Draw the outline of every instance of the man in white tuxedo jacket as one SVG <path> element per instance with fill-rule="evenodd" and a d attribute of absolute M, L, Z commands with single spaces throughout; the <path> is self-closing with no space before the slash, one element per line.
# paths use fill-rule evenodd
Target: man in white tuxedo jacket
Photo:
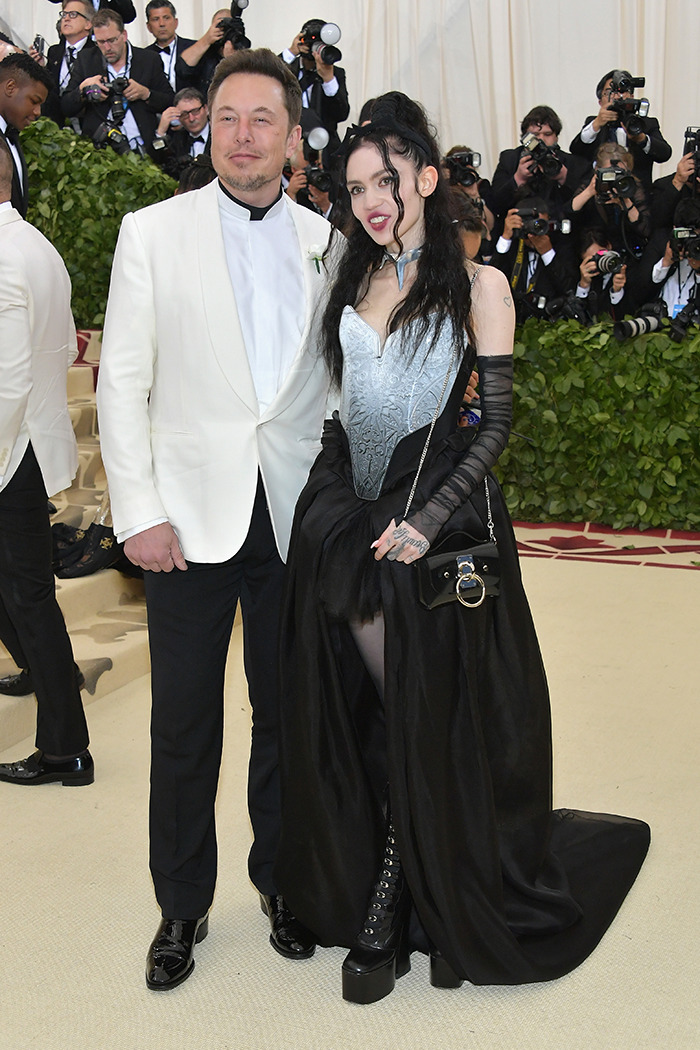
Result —
<path fill-rule="evenodd" d="M 4 141 L 0 141 L 0 638 L 23 673 L 2 682 L 24 677 L 32 682 L 37 699 L 36 752 L 26 760 L 0 765 L 0 780 L 28 786 L 50 782 L 77 785 L 93 783 L 94 772 L 72 650 L 62 613 L 56 601 L 47 497 L 67 487 L 74 476 L 78 462 L 77 447 L 67 409 L 66 372 L 77 351 L 75 330 L 70 309 L 70 281 L 62 260 L 51 244 L 10 205 L 14 161 Z"/>
<path fill-rule="evenodd" d="M 280 817 L 277 760 L 277 636 L 282 579 L 295 503 L 319 448 L 328 384 L 322 361 L 309 350 L 309 332 L 323 280 L 317 261 L 327 242 L 330 225 L 280 192 L 282 166 L 299 141 L 300 92 L 297 81 L 270 51 L 240 51 L 220 64 L 210 90 L 212 161 L 220 179 L 206 187 L 125 216 L 116 251 L 104 332 L 98 395 L 102 449 L 111 495 L 114 527 L 128 557 L 144 569 L 152 663 L 151 870 L 163 919 L 148 955 L 146 981 L 152 989 L 174 988 L 192 972 L 194 945 L 206 935 L 216 876 L 215 804 L 222 739 L 224 669 L 237 601 L 242 605 L 245 662 L 253 719 L 248 798 L 254 837 L 248 868 L 272 927 L 272 946 L 288 958 L 309 957 L 316 946 L 309 932 L 290 915 L 272 880 Z"/>

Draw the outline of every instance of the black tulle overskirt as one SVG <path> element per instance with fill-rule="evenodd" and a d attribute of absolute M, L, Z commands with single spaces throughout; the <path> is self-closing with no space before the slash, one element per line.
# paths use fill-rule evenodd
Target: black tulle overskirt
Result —
<path fill-rule="evenodd" d="M 428 429 L 411 434 L 396 447 L 379 499 L 363 502 L 354 493 L 346 436 L 338 419 L 327 424 L 321 452 L 298 504 L 293 531 L 283 623 L 281 739 L 283 826 L 275 878 L 292 911 L 315 933 L 320 944 L 351 946 L 362 925 L 386 835 L 386 811 L 389 804 L 402 862 L 414 903 L 412 946 L 423 951 L 437 948 L 457 973 L 475 984 L 511 984 L 555 979 L 579 964 L 594 948 L 613 919 L 638 872 L 649 845 L 649 827 L 637 819 L 551 808 L 551 726 L 546 677 L 520 573 L 511 522 L 498 483 L 490 477 L 491 502 L 501 562 L 501 594 L 473 610 L 454 603 L 428 611 L 417 602 L 416 567 L 374 558 L 370 546 L 393 517 L 400 521 Z M 419 507 L 453 469 L 474 434 L 469 428 L 454 432 L 455 401 L 466 384 L 460 376 L 433 436 L 415 500 Z M 382 707 L 350 636 L 347 619 L 368 617 L 381 608 L 385 621 L 385 699 Z M 487 537 L 483 486 L 451 519 L 443 532 L 465 532 L 480 541 Z"/>

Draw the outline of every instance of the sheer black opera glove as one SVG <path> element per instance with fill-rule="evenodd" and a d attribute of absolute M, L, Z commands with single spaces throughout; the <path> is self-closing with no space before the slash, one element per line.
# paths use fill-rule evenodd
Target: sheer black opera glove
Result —
<path fill-rule="evenodd" d="M 440 530 L 455 510 L 463 504 L 482 482 L 487 473 L 494 465 L 507 444 L 512 420 L 513 355 L 478 356 L 479 383 L 482 415 L 477 434 L 459 465 L 421 509 L 409 512 L 406 521 L 432 544 Z"/>

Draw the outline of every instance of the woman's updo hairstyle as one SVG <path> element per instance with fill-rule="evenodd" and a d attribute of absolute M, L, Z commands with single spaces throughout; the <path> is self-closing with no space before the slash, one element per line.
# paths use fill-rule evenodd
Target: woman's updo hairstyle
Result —
<path fill-rule="evenodd" d="M 370 123 L 350 127 L 341 148 L 344 206 L 351 214 L 345 229 L 347 242 L 338 259 L 336 273 L 323 319 L 322 348 L 332 380 L 339 386 L 342 376 L 342 354 L 339 338 L 339 326 L 345 305 L 355 306 L 364 294 L 368 281 L 385 259 L 385 251 L 353 216 L 344 180 L 346 162 L 355 150 L 366 144 L 375 145 L 385 168 L 392 177 L 392 195 L 399 213 L 393 234 L 401 252 L 403 248 L 398 231 L 404 216 L 404 207 L 400 195 L 400 178 L 391 155 L 402 156 L 411 162 L 417 174 L 427 166 L 434 166 L 439 176 L 435 191 L 425 198 L 424 222 L 425 238 L 417 264 L 416 276 L 405 298 L 393 309 L 388 328 L 392 332 L 411 323 L 411 336 L 403 341 L 403 350 L 410 357 L 434 320 L 431 347 L 445 322 L 451 323 L 461 352 L 465 347 L 465 333 L 469 335 L 470 284 L 464 266 L 464 249 L 450 212 L 449 190 L 440 168 L 441 157 L 436 134 L 420 104 L 399 91 L 390 91 L 373 102 Z"/>

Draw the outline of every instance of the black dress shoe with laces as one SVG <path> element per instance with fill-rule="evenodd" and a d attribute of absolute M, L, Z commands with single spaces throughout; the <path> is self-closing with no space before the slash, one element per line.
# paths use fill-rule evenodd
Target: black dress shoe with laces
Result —
<path fill-rule="evenodd" d="M 15 674 L 0 678 L 0 694 L 16 697 L 28 695 L 34 692 L 34 685 L 31 673 L 28 669 L 24 669 Z M 78 686 L 81 690 L 85 684 L 85 680 L 84 676 L 76 664 L 76 670 Z"/>
<path fill-rule="evenodd" d="M 60 783 L 65 786 L 80 786 L 92 784 L 94 780 L 94 762 L 88 750 L 72 758 L 56 760 L 46 758 L 41 750 L 37 750 L 25 760 L 7 764 L 0 764 L 0 781 L 26 785 L 34 785 L 50 783 Z"/>
<path fill-rule="evenodd" d="M 146 984 L 150 990 L 167 990 L 175 987 L 184 982 L 191 974 L 195 965 L 193 956 L 195 944 L 199 943 L 208 935 L 208 916 L 199 919 L 183 920 L 163 918 L 147 955 Z"/>
<path fill-rule="evenodd" d="M 315 952 L 316 943 L 314 935 L 294 916 L 286 905 L 282 896 L 278 895 L 271 896 L 260 894 L 261 907 L 263 912 L 269 917 L 271 927 L 270 942 L 273 948 L 284 957 L 294 959 L 303 959 L 310 958 Z"/>

